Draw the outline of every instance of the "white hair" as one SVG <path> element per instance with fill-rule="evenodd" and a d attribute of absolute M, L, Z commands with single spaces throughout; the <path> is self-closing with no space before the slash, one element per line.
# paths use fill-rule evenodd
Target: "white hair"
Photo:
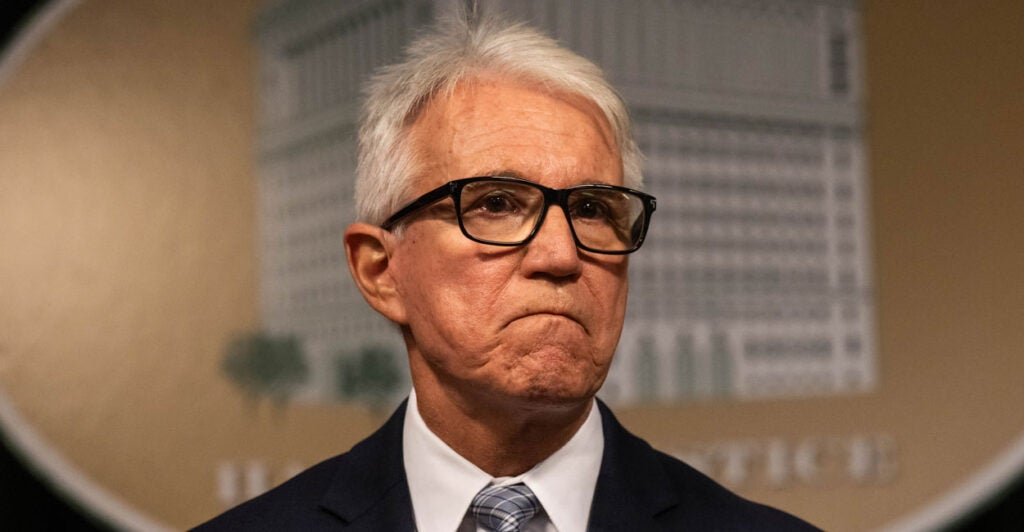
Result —
<path fill-rule="evenodd" d="M 378 225 L 409 201 L 418 162 L 408 140 L 408 130 L 426 104 L 437 94 L 450 94 L 458 83 L 485 75 L 493 75 L 538 84 L 546 90 L 580 96 L 594 103 L 603 113 L 613 133 L 620 152 L 625 187 L 642 188 L 641 156 L 633 137 L 626 107 L 619 95 L 604 78 L 600 69 L 590 61 L 561 46 L 553 39 L 523 24 L 511 24 L 490 15 L 483 15 L 473 20 L 456 16 L 441 20 L 409 45 L 402 61 L 379 69 L 367 86 L 359 133 L 355 196 L 359 221 Z"/>

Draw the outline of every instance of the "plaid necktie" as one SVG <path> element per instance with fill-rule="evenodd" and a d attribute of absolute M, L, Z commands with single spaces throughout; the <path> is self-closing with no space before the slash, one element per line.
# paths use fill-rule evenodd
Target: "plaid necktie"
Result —
<path fill-rule="evenodd" d="M 500 532 L 520 532 L 525 525 L 538 511 L 540 506 L 536 496 L 524 483 L 505 486 L 489 486 L 480 491 L 474 498 L 471 505 L 471 511 L 476 518 L 478 525 L 487 531 Z"/>

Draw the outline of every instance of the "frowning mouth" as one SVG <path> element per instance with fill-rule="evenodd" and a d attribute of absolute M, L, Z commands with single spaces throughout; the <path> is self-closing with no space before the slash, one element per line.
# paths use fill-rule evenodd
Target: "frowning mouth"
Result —
<path fill-rule="evenodd" d="M 563 319 L 571 321 L 582 327 L 586 332 L 587 328 L 578 318 L 571 314 L 566 312 L 549 310 L 543 310 L 541 311 L 535 311 L 516 316 L 508 322 L 510 324 L 518 320 L 530 318 L 544 318 Z"/>

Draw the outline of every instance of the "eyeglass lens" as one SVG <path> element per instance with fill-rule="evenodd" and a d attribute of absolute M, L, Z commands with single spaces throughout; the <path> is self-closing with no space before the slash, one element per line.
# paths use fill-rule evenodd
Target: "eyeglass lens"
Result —
<path fill-rule="evenodd" d="M 459 208 L 464 229 L 473 238 L 489 242 L 513 244 L 525 241 L 535 229 L 545 206 L 543 191 L 529 184 L 506 181 L 484 181 L 466 183 L 461 190 Z M 582 245 L 600 251 L 622 251 L 634 248 L 643 226 L 644 207 L 642 198 L 624 191 L 586 187 L 572 189 L 566 200 L 568 215 L 577 238 Z"/>

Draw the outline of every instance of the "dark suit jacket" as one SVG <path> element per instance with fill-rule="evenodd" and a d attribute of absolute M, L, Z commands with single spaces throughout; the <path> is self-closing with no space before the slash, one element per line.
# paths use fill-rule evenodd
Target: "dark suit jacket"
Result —
<path fill-rule="evenodd" d="M 598 401 L 603 424 L 605 446 L 588 527 L 592 531 L 763 531 L 817 530 L 805 522 L 775 509 L 742 499 L 684 463 L 656 450 L 623 428 L 604 404 Z M 382 428 L 344 454 L 327 460 L 307 470 L 280 486 L 227 512 L 195 529 L 202 532 L 229 530 L 282 530 L 411 531 L 415 529 L 412 506 L 403 464 L 402 438 L 405 407 L 403 403 Z"/>

